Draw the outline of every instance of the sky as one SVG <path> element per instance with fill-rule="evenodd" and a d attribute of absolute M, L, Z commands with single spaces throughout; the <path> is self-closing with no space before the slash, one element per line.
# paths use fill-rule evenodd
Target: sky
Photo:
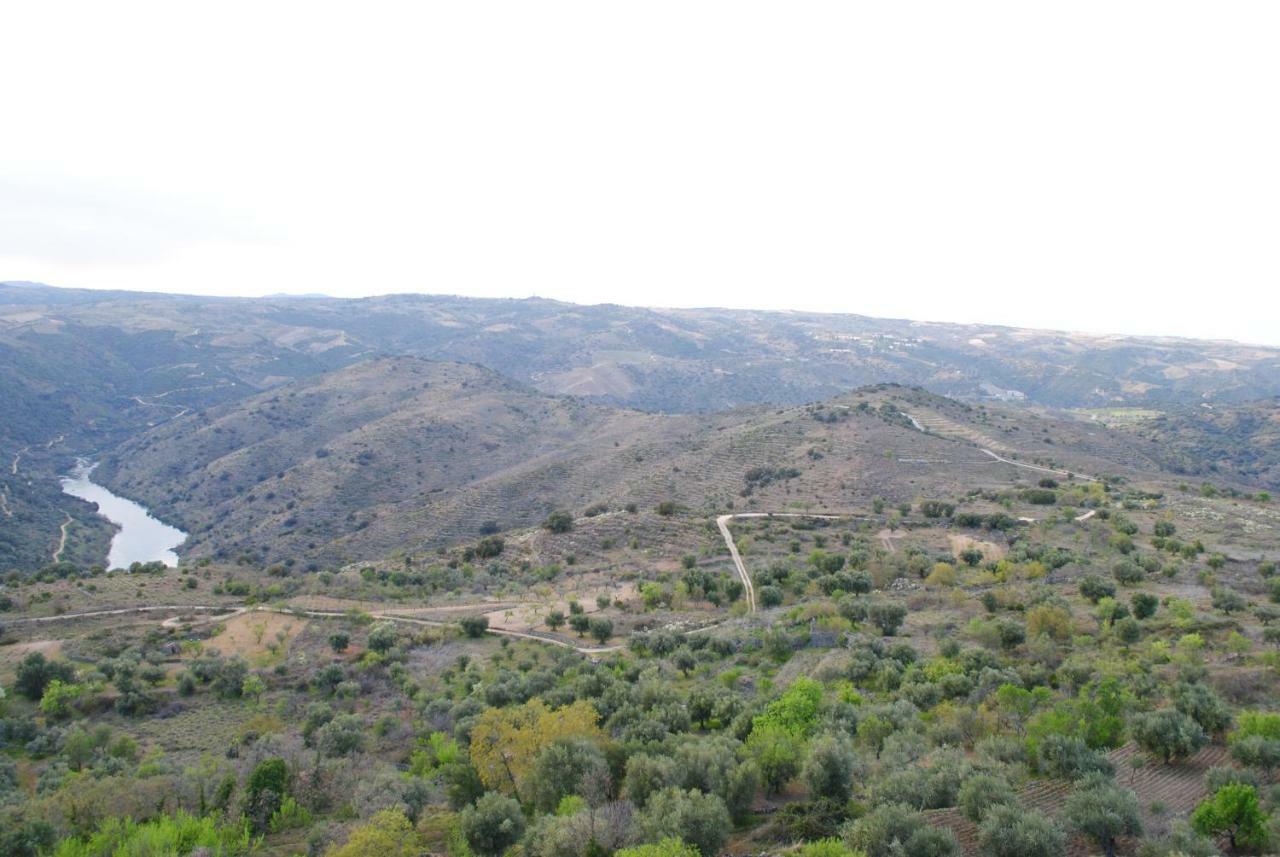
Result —
<path fill-rule="evenodd" d="M 412 292 L 518 297 L 535 295 L 585 303 L 790 309 L 1094 331 L 1220 337 L 1280 346 L 1280 3 L 1268 2 L 799 2 L 540 2 L 66 3 L 9 4 L 0 47 L 0 278 L 67 286 L 232 295 L 319 293 L 341 296 Z"/>

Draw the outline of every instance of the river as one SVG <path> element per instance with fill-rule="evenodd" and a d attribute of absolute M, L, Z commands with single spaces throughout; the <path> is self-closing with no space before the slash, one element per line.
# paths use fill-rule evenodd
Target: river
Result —
<path fill-rule="evenodd" d="M 107 568 L 127 568 L 133 563 L 159 561 L 168 566 L 178 566 L 178 557 L 174 549 L 186 541 L 186 533 L 155 518 L 142 505 L 117 495 L 90 480 L 96 464 L 90 464 L 86 459 L 79 459 L 70 475 L 61 478 L 63 492 L 97 505 L 97 512 L 117 526 L 118 530 L 112 540 L 107 561 Z"/>

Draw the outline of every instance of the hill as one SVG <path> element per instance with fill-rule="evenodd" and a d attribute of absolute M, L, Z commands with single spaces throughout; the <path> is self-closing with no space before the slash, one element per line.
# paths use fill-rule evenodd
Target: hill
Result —
<path fill-rule="evenodd" d="M 1224 478 L 1280 492 L 1280 397 L 1249 402 L 1202 404 L 1198 406 L 1174 406 L 1155 412 L 1123 410 L 1101 414 L 1101 418 L 1152 442 L 1161 465 L 1173 472 L 1208 479 Z"/>
<path fill-rule="evenodd" d="M 194 527 L 218 526 L 204 500 L 216 502 L 219 516 L 243 525 L 219 548 L 196 531 L 196 550 L 260 549 L 268 539 L 280 550 L 336 558 L 399 545 L 431 545 L 470 533 L 475 516 L 527 524 L 548 508 L 668 496 L 704 507 L 708 497 L 734 496 L 742 471 L 769 463 L 734 454 L 710 476 L 698 454 L 713 446 L 699 435 L 728 429 L 716 413 L 757 407 L 756 417 L 732 416 L 735 425 L 770 419 L 766 405 L 787 408 L 840 396 L 870 383 L 896 382 L 975 403 L 1132 409 L 1175 414 L 1181 429 L 1156 436 L 1129 434 L 1132 451 L 1110 440 L 1107 461 L 1134 459 L 1134 469 L 1199 467 L 1205 448 L 1191 439 L 1212 435 L 1219 477 L 1243 481 L 1271 478 L 1250 444 L 1222 444 L 1220 432 L 1190 421 L 1186 411 L 1203 403 L 1227 410 L 1256 397 L 1280 394 L 1280 351 L 1230 343 L 1092 336 L 969 325 L 943 325 L 842 315 L 579 306 L 543 300 L 489 300 L 413 295 L 351 300 L 317 297 L 236 299 L 78 290 L 0 283 L 0 399 L 6 404 L 0 446 L 12 467 L 0 469 L 1 567 L 36 568 L 56 555 L 83 563 L 102 555 L 110 532 L 87 505 L 59 493 L 57 478 L 81 455 L 109 459 L 102 472 Z M 521 437 L 539 437 L 544 416 L 548 443 L 517 463 L 486 452 L 483 445 L 431 447 L 434 465 L 457 453 L 446 480 L 424 476 L 428 489 L 409 484 L 423 466 L 400 451 L 409 448 L 409 428 L 396 435 L 391 402 L 376 400 L 385 377 L 321 406 L 315 402 L 344 370 L 381 356 L 474 364 L 510 379 L 501 396 L 575 396 L 577 406 L 527 403 L 530 417 L 512 422 Z M 289 486 L 292 503 L 322 512 L 319 523 L 260 503 L 261 521 L 236 505 L 234 496 L 254 496 L 258 478 L 285 470 L 309 487 Z M 588 426 L 608 425 L 625 455 L 599 455 L 590 431 L 565 446 L 570 409 Z M 318 460 L 301 463 L 327 442 L 340 450 L 328 464 L 360 459 L 349 473 L 323 473 L 342 488 L 317 488 Z M 162 430 L 201 414 L 227 423 L 193 441 Z M 258 437 L 272 426 L 271 413 L 294 435 L 273 445 Z M 435 393 L 401 391 L 405 404 L 430 411 Z M 154 466 L 133 455 L 146 432 L 158 458 Z M 681 468 L 682 479 L 642 466 L 657 459 Z M 254 439 L 257 451 L 232 455 L 231 437 Z M 304 398 L 266 404 L 273 394 L 307 388 Z M 364 452 L 383 453 L 399 470 L 381 470 Z M 577 481 L 561 478 L 564 461 L 582 462 Z M 364 407 L 375 423 L 357 432 L 351 425 Z M 190 469 L 213 466 L 216 457 L 215 481 L 207 484 Z M 454 426 L 460 436 L 479 437 L 480 423 Z M 593 472 L 613 475 L 607 491 L 587 477 Z M 252 456 L 283 456 L 284 468 Z"/>
<path fill-rule="evenodd" d="M 1146 474 L 1154 469 L 1141 441 L 1069 419 L 1055 419 L 1012 409 L 978 409 L 921 391 L 893 386 L 866 388 L 820 404 L 777 409 L 748 408 L 716 414 L 652 415 L 539 393 L 478 366 L 382 357 L 290 384 L 239 402 L 185 415 L 126 442 L 107 455 L 97 478 L 191 533 L 185 555 L 337 563 L 371 560 L 392 551 L 427 552 L 481 536 L 484 530 L 534 526 L 553 510 L 653 508 L 664 501 L 706 514 L 759 505 L 863 506 L 874 497 L 911 502 L 923 492 L 961 491 L 1004 479 L 1000 463 L 982 448 L 1012 454 L 1024 447 L 1041 462 L 1086 472 Z M 903 414 L 908 409 L 927 423 L 923 433 Z"/>

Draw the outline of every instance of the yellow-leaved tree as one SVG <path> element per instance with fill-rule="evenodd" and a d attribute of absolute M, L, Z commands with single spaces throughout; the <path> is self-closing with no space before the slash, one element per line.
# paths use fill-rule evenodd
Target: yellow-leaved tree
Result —
<path fill-rule="evenodd" d="M 533 765 L 534 758 L 542 748 L 561 738 L 583 738 L 599 742 L 604 742 L 604 735 L 598 725 L 598 714 L 591 704 L 581 700 L 557 709 L 550 709 L 541 700 L 533 699 L 520 706 L 502 709 L 490 708 L 481 714 L 472 730 L 470 752 L 472 763 L 485 787 L 523 799 L 525 781 Z"/>

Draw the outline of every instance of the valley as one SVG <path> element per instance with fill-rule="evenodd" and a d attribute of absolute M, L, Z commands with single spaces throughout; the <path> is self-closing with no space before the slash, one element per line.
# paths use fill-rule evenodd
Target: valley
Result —
<path fill-rule="evenodd" d="M 10 287 L 0 346 L 18 355 L 0 374 L 22 417 L 5 425 L 6 465 L 0 476 L 0 854 L 121 855 L 141 841 L 197 841 L 211 853 L 348 857 L 379 852 L 487 857 L 750 857 L 948 857 L 1245 853 L 1280 833 L 1272 780 L 1280 750 L 1279 576 L 1280 510 L 1270 499 L 1270 400 L 1270 352 L 1236 353 L 1227 384 L 1175 370 L 1164 389 L 1131 381 L 1153 352 L 1127 368 L 1082 345 L 1080 360 L 1114 381 L 1116 393 L 1068 392 L 1079 368 L 1027 368 L 1071 339 L 1025 335 L 1018 368 L 942 354 L 942 332 L 885 322 L 443 299 L 200 301 L 173 296 L 83 295 Z M 89 503 L 58 490 L 79 456 L 95 462 L 91 482 L 163 530 L 143 562 L 117 560 L 114 527 Z M 793 325 L 852 353 L 839 373 L 813 359 Z M 1217 815 L 1250 800 L 1252 824 L 1234 845 Z M 1160 343 L 1165 359 L 1245 346 Z M 832 338 L 840 324 L 880 333 Z M 885 352 L 864 363 L 864 335 Z M 432 320 L 420 341 L 406 318 Z M 964 359 L 964 378 L 942 367 Z"/>

